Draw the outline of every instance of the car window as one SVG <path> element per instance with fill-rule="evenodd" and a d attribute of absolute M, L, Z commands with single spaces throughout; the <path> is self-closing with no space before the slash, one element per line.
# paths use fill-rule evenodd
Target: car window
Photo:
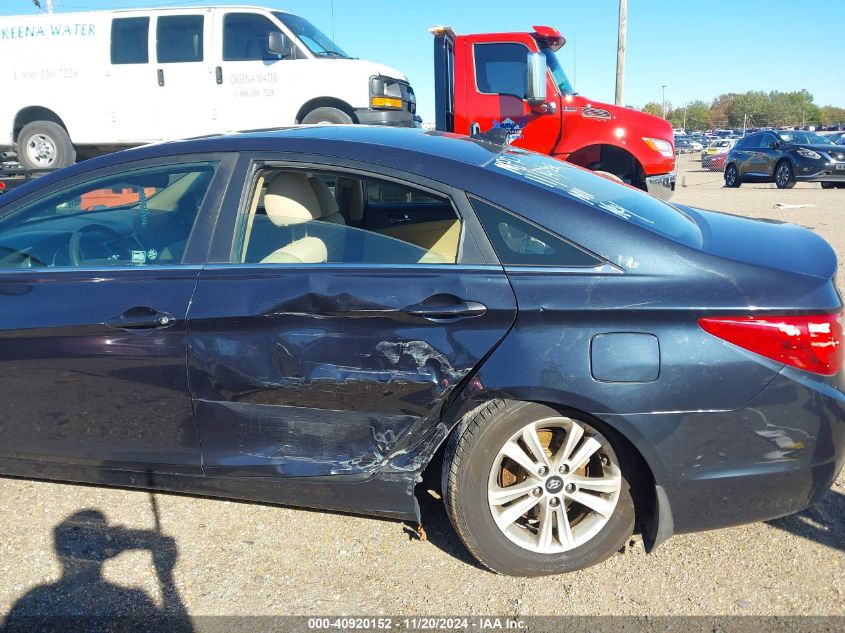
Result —
<path fill-rule="evenodd" d="M 470 201 L 501 263 L 507 266 L 595 267 L 602 264 L 601 260 L 545 230 L 500 208 L 471 196 Z"/>
<path fill-rule="evenodd" d="M 133 266 L 161 264 L 172 265 L 181 262 L 195 219 L 216 169 L 216 163 L 205 162 L 135 170 L 96 179 L 48 195 L 0 219 L 0 268 Z"/>
<path fill-rule="evenodd" d="M 200 15 L 178 15 L 159 17 L 157 21 L 157 59 L 159 63 L 170 63 L 199 62 L 203 60 L 203 28 L 204 18 Z"/>
<path fill-rule="evenodd" d="M 223 61 L 238 61 L 277 60 L 282 59 L 280 55 L 272 53 L 268 50 L 268 38 L 271 33 L 280 33 L 279 28 L 264 16 L 252 13 L 229 13 L 224 18 L 223 41 Z M 282 36 L 283 46 L 291 47 L 286 38 Z"/>
<path fill-rule="evenodd" d="M 702 236 L 697 224 L 690 218 L 679 210 L 646 193 L 553 158 L 516 148 L 508 148 L 498 155 L 486 165 L 487 169 L 519 179 L 550 190 L 571 200 L 576 201 L 687 245 L 697 248 L 701 246 Z"/>
<path fill-rule="evenodd" d="M 111 38 L 111 64 L 144 64 L 149 62 L 149 17 L 138 17 L 136 18 L 118 18 L 113 20 Z"/>
<path fill-rule="evenodd" d="M 474 44 L 476 83 L 478 90 L 483 93 L 514 95 L 519 98 L 525 98 L 527 94 L 527 58 L 528 48 L 521 44 L 511 43 L 492 43 L 488 44 Z"/>
<path fill-rule="evenodd" d="M 761 136 L 759 147 L 762 149 L 771 149 L 773 144 L 778 140 L 776 136 L 772 134 L 765 134 Z"/>
<path fill-rule="evenodd" d="M 249 197 L 250 208 L 244 213 L 232 262 L 253 264 L 448 264 L 457 262 L 462 229 L 460 218 L 450 200 L 413 187 L 376 179 L 329 173 L 309 173 L 291 170 L 269 169 L 260 174 Z"/>

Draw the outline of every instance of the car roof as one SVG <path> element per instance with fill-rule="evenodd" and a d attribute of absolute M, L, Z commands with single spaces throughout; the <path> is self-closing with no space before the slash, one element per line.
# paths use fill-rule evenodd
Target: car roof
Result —
<path fill-rule="evenodd" d="M 464 136 L 424 130 L 416 128 L 399 128 L 387 126 L 327 125 L 299 126 L 280 129 L 239 132 L 151 144 L 93 158 L 39 178 L 40 183 L 45 184 L 95 169 L 152 158 L 191 154 L 260 151 L 310 154 L 389 165 L 392 159 L 406 163 L 409 155 L 419 167 L 436 163 L 458 163 L 465 166 L 483 166 L 503 151 L 503 146 Z"/>

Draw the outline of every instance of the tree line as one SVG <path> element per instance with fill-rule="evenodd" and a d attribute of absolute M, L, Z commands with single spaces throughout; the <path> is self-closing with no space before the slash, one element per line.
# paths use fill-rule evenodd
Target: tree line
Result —
<path fill-rule="evenodd" d="M 696 130 L 721 129 L 734 129 L 746 127 L 823 126 L 845 125 L 845 108 L 828 105 L 821 107 L 813 103 L 813 95 L 805 90 L 791 92 L 773 92 L 751 91 L 744 93 L 730 93 L 721 95 L 709 103 L 700 99 L 679 107 L 673 107 L 667 102 L 666 118 L 674 127 Z M 650 101 L 641 110 L 657 116 L 663 117 L 663 105 Z"/>

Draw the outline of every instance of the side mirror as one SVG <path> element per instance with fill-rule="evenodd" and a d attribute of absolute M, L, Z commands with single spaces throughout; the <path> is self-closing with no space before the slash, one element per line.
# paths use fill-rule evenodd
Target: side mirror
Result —
<path fill-rule="evenodd" d="M 278 55 L 282 58 L 286 58 L 290 56 L 292 52 L 291 48 L 285 45 L 284 37 L 280 31 L 274 31 L 269 33 L 268 37 L 267 48 L 268 52 L 274 55 Z"/>
<path fill-rule="evenodd" d="M 770 143 L 770 148 L 775 149 L 779 149 L 781 146 L 781 142 L 777 140 L 774 141 Z"/>
<path fill-rule="evenodd" d="M 527 64 L 527 100 L 532 106 L 546 103 L 546 86 L 547 64 L 545 56 L 540 53 L 528 53 Z"/>

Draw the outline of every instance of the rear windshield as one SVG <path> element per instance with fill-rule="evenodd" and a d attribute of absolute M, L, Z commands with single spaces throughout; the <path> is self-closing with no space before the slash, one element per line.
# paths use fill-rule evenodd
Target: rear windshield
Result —
<path fill-rule="evenodd" d="M 649 230 L 691 247 L 701 248 L 702 236 L 697 224 L 681 211 L 637 189 L 616 182 L 559 160 L 535 153 L 512 148 L 504 151 L 487 164 L 487 168 L 535 184 Z"/>

